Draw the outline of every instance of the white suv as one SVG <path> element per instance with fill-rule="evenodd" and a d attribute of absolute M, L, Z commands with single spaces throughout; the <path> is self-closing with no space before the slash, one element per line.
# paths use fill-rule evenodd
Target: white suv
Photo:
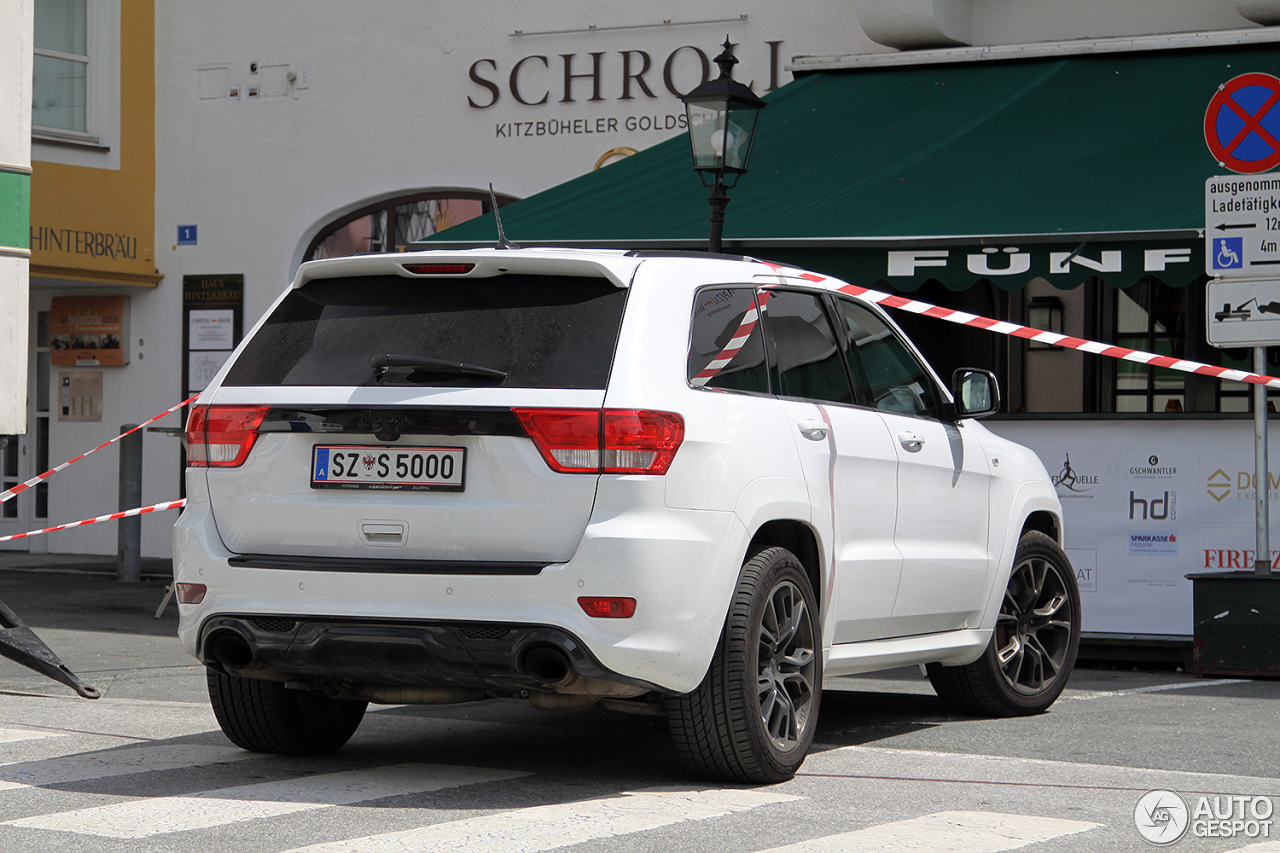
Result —
<path fill-rule="evenodd" d="M 545 709 L 607 708 L 667 715 L 680 757 L 712 779 L 757 783 L 788 779 L 802 763 L 817 726 L 822 678 L 923 663 L 941 698 L 967 712 L 1001 715 L 1040 713 L 1058 697 L 1074 664 L 1081 610 L 1074 573 L 1061 548 L 1061 510 L 1045 470 L 1034 454 L 985 430 L 974 419 L 999 407 L 995 378 L 983 370 L 957 370 L 953 397 L 881 309 L 846 293 L 838 280 L 747 259 L 681 253 L 497 249 L 368 256 L 308 263 L 192 408 L 187 428 L 187 506 L 175 528 L 175 568 L 184 648 L 207 666 L 212 705 L 228 738 L 248 750 L 295 754 L 331 752 L 352 736 L 368 703 L 447 703 L 516 696 Z"/>

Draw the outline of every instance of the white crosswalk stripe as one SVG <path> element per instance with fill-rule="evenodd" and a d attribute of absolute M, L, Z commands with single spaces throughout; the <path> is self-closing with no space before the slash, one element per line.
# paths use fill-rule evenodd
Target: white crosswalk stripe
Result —
<path fill-rule="evenodd" d="M 108 751 L 85 753 L 35 761 L 0 764 L 0 791 L 22 788 L 44 786 L 146 772 L 179 769 L 195 766 L 226 763 L 266 757 L 232 747 L 175 744 L 171 745 L 131 747 Z"/>
<path fill-rule="evenodd" d="M 385 798 L 520 777 L 528 774 L 514 771 L 421 764 L 405 764 L 349 771 L 222 789 L 181 796 L 155 798 L 7 821 L 0 825 L 63 831 L 97 836 L 132 839 L 215 826 Z"/>
<path fill-rule="evenodd" d="M 482 850 L 486 853 L 537 853 L 586 842 L 655 829 L 684 822 L 719 817 L 763 806 L 801 799 L 764 790 L 652 788 L 603 799 L 532 807 L 402 831 L 300 847 L 288 853 L 456 853 L 460 850 Z"/>
<path fill-rule="evenodd" d="M 1099 824 L 1035 816 L 965 811 L 937 813 L 775 848 L 758 853 L 874 853 L 919 850 L 935 853 L 997 853 L 1096 828 Z"/>
<path fill-rule="evenodd" d="M 33 730 L 4 728 L 0 728 L 0 743 L 5 743 L 44 738 L 62 736 L 61 732 L 45 732 Z"/>

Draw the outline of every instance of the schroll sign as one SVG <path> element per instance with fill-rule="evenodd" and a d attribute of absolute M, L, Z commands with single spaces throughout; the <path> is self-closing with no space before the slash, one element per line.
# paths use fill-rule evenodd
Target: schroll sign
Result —
<path fill-rule="evenodd" d="M 469 80 L 478 88 L 468 95 L 467 102 L 473 109 L 487 109 L 499 104 L 506 96 L 519 105 L 530 106 L 587 101 L 658 99 L 662 90 L 677 98 L 710 78 L 711 60 L 699 46 L 683 45 L 671 50 L 664 59 L 641 49 L 556 54 L 530 54 L 519 59 L 506 68 L 495 58 L 481 58 L 472 63 L 468 71 Z M 763 42 L 767 50 L 767 85 L 760 92 L 769 92 L 779 87 L 781 40 Z M 764 81 L 758 78 L 751 83 L 755 89 Z M 750 51 L 743 51 L 746 59 L 751 60 Z"/>

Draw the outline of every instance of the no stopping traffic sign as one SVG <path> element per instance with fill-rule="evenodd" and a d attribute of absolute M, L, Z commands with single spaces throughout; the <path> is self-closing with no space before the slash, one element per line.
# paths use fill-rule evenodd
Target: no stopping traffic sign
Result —
<path fill-rule="evenodd" d="M 1226 168 L 1239 173 L 1254 173 L 1266 171 L 1280 164 L 1280 79 L 1265 73 L 1247 73 L 1236 77 L 1221 86 L 1210 100 L 1204 119 L 1205 140 L 1213 156 Z"/>

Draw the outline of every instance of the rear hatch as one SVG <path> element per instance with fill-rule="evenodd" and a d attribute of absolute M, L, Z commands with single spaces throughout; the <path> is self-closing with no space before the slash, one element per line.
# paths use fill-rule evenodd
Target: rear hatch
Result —
<path fill-rule="evenodd" d="M 529 409 L 598 409 L 602 404 L 628 293 L 616 276 L 506 272 L 475 278 L 445 264 L 446 273 L 407 278 L 400 260 L 383 272 L 311 279 L 289 291 L 249 340 L 200 414 L 208 430 L 207 444 L 191 456 L 209 455 L 208 488 L 214 520 L 225 545 L 236 554 L 307 558 L 312 560 L 445 561 L 471 564 L 564 562 L 573 556 L 591 514 L 598 475 L 554 472 L 524 426 Z"/>

